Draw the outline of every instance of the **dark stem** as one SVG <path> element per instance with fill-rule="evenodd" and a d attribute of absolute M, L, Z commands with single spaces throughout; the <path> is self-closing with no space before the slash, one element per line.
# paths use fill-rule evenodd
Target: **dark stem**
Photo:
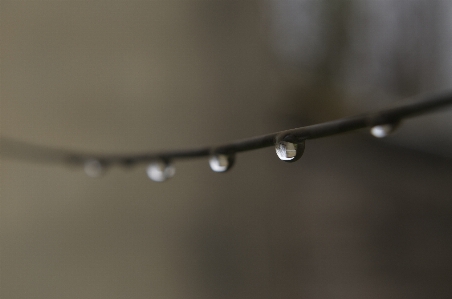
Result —
<path fill-rule="evenodd" d="M 187 159 L 205 157 L 215 153 L 226 153 L 231 154 L 273 146 L 277 137 L 296 144 L 307 139 L 312 139 L 329 136 L 350 131 L 383 124 L 395 124 L 404 119 L 433 111 L 452 104 L 452 93 L 444 93 L 444 94 L 425 97 L 376 112 L 336 120 L 319 124 L 287 130 L 270 134 L 236 141 L 223 145 L 193 149 L 131 155 L 105 155 L 81 153 L 44 147 L 18 141 L 3 136 L 1 140 L 1 156 L 41 162 L 50 162 L 76 164 L 81 164 L 90 159 L 96 159 L 107 165 L 118 164 L 126 166 L 157 160 L 168 161 L 178 159 Z"/>

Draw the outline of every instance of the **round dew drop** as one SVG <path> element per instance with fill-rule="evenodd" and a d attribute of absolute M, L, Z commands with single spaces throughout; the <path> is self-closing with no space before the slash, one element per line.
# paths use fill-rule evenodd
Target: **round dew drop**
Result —
<path fill-rule="evenodd" d="M 210 168 L 215 172 L 225 172 L 229 170 L 232 166 L 234 162 L 234 157 L 233 155 L 215 154 L 210 157 L 209 162 Z"/>
<path fill-rule="evenodd" d="M 387 137 L 390 134 L 396 129 L 396 125 L 392 124 L 381 124 L 383 125 L 378 125 L 371 128 L 371 133 L 374 137 L 381 138 Z"/>
<path fill-rule="evenodd" d="M 93 178 L 101 176 L 104 173 L 105 169 L 101 162 L 99 160 L 95 159 L 91 159 L 84 162 L 84 170 L 87 176 L 88 175 L 89 177 L 93 177 Z"/>
<path fill-rule="evenodd" d="M 149 178 L 154 181 L 158 182 L 162 182 L 167 180 L 175 175 L 175 168 L 170 163 L 166 163 L 162 161 L 152 162 L 147 168 L 146 171 Z"/>
<path fill-rule="evenodd" d="M 305 147 L 305 142 L 299 143 L 293 143 L 285 141 L 277 141 L 275 147 L 276 152 L 278 157 L 283 161 L 288 162 L 294 162 L 301 158 L 303 154 Z"/>

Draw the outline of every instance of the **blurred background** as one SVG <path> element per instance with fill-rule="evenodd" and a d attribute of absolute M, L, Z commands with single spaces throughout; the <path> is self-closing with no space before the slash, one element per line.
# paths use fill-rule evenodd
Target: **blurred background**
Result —
<path fill-rule="evenodd" d="M 447 109 L 405 121 L 397 132 L 384 140 L 373 139 L 364 131 L 309 141 L 303 158 L 295 164 L 282 163 L 271 148 L 239 154 L 234 168 L 226 174 L 212 173 L 205 159 L 176 162 L 177 176 L 162 184 L 148 180 L 144 165 L 131 169 L 112 168 L 101 178 L 88 178 L 80 168 L 29 162 L 2 157 L 0 195 L 0 298 L 446 298 L 450 298 L 452 287 L 452 110 Z M 452 86 L 452 2 L 419 0 L 251 1 L 2 1 L 0 5 L 1 67 L 1 136 L 45 146 L 101 153 L 131 153 L 212 145 L 379 109 L 424 92 L 449 90 Z"/>

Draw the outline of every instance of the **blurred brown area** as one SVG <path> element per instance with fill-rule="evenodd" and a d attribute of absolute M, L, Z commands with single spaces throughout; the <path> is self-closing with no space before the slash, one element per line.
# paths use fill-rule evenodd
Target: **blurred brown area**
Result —
<path fill-rule="evenodd" d="M 80 169 L 2 158 L 0 173 L 0 298 L 449 298 L 452 291 L 452 208 L 451 109 L 407 121 L 388 141 L 375 140 L 360 132 L 309 141 L 303 158 L 293 165 L 279 161 L 272 148 L 239 154 L 235 167 L 226 174 L 212 174 L 205 159 L 176 162 L 177 176 L 162 184 L 149 181 L 142 166 L 127 170 L 113 167 L 100 179 L 87 178 Z M 450 88 L 452 75 L 450 5 L 449 1 L 272 1 L 4 1 L 0 2 L 1 58 L 1 135 L 56 148 L 115 153 L 177 149 L 216 144 L 380 108 L 408 95 Z"/>

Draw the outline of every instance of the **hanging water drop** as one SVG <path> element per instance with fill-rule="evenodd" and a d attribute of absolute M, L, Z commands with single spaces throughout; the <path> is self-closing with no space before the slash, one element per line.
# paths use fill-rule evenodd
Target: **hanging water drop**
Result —
<path fill-rule="evenodd" d="M 377 125 L 371 128 L 371 133 L 374 137 L 381 138 L 387 137 L 390 134 L 396 129 L 397 125 L 395 124 L 383 124 L 381 125 Z"/>
<path fill-rule="evenodd" d="M 229 170 L 233 165 L 234 164 L 235 156 L 233 155 L 217 154 L 215 154 L 211 156 L 209 160 L 209 164 L 211 168 L 214 172 L 225 172 Z"/>
<path fill-rule="evenodd" d="M 158 182 L 162 182 L 167 180 L 175 175 L 175 169 L 173 165 L 168 162 L 161 161 L 157 161 L 152 163 L 148 166 L 146 171 L 149 178 L 154 181 Z"/>
<path fill-rule="evenodd" d="M 84 170 L 86 174 L 90 177 L 98 177 L 102 175 L 104 173 L 105 169 L 104 165 L 98 160 L 96 159 L 91 159 L 84 162 Z"/>
<path fill-rule="evenodd" d="M 275 145 L 275 149 L 278 156 L 282 161 L 289 162 L 294 162 L 301 158 L 304 152 L 305 147 L 305 143 L 306 142 L 302 141 L 298 143 L 294 143 L 282 140 L 277 140 Z"/>

